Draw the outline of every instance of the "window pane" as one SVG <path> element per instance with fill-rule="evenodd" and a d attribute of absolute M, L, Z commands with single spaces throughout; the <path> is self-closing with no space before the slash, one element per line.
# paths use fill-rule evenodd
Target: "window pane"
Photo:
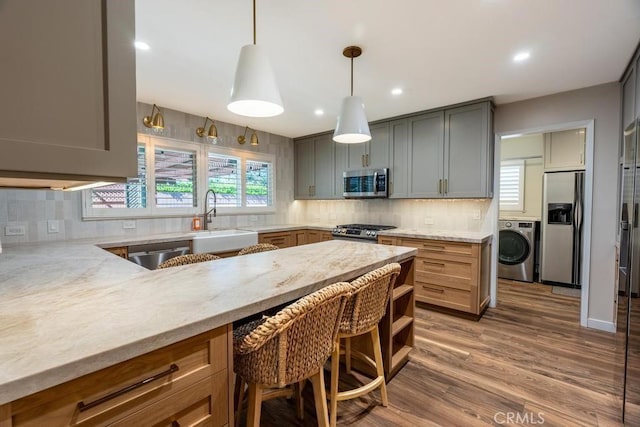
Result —
<path fill-rule="evenodd" d="M 241 207 L 242 203 L 241 180 L 239 171 L 240 159 L 235 157 L 227 156 L 210 152 L 208 155 L 208 171 L 207 180 L 209 189 L 213 189 L 216 193 L 217 206 Z"/>
<path fill-rule="evenodd" d="M 500 209 L 505 210 L 524 211 L 524 160 L 517 160 L 515 161 L 505 161 L 501 163 L 500 176 Z"/>
<path fill-rule="evenodd" d="M 145 145 L 140 145 L 137 152 L 138 168 L 138 176 L 135 178 L 128 178 L 126 183 L 114 184 L 95 188 L 91 190 L 91 208 L 146 208 L 147 204 L 146 170 L 145 149 Z"/>
<path fill-rule="evenodd" d="M 273 194 L 273 163 L 261 161 L 248 161 L 246 163 L 246 198 L 248 207 L 257 206 L 272 206 Z"/>
<path fill-rule="evenodd" d="M 194 152 L 155 148 L 155 174 L 156 206 L 161 208 L 168 207 L 195 207 L 197 203 L 196 178 L 196 156 Z"/>

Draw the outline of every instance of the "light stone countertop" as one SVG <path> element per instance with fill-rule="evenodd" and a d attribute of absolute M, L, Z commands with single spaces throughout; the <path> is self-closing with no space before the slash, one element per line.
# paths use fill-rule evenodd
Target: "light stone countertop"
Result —
<path fill-rule="evenodd" d="M 276 232 L 296 230 L 303 229 L 307 229 L 327 231 L 332 231 L 336 226 L 335 224 L 331 225 L 327 224 L 285 224 L 275 225 L 253 226 L 242 226 L 237 228 L 239 229 L 251 231 L 255 231 L 259 233 Z"/>
<path fill-rule="evenodd" d="M 0 259 L 0 405 L 168 345 L 300 297 L 337 281 L 349 280 L 387 263 L 404 260 L 416 254 L 417 249 L 343 241 L 331 241 L 161 270 L 149 271 L 86 242 L 70 241 L 5 247 Z"/>
<path fill-rule="evenodd" d="M 445 230 L 433 230 L 415 229 L 395 228 L 397 229 L 386 230 L 378 232 L 379 236 L 401 237 L 425 239 L 462 242 L 471 243 L 483 243 L 491 240 L 493 235 L 492 232 L 455 231 Z"/>

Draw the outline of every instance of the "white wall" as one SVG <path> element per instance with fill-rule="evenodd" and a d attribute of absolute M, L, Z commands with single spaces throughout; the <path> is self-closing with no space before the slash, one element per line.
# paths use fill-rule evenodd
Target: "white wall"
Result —
<path fill-rule="evenodd" d="M 2 243 L 11 243 L 74 239 L 100 236 L 139 235 L 170 232 L 181 232 L 190 230 L 192 215 L 182 218 L 169 218 L 135 219 L 136 229 L 123 229 L 121 220 L 95 220 L 83 221 L 81 215 L 81 192 L 68 192 L 45 190 L 0 189 L 0 232 Z M 238 226 L 276 224 L 291 222 L 289 215 L 297 211 L 293 203 L 294 160 L 293 151 L 293 142 L 290 138 L 259 131 L 258 135 L 260 144 L 256 147 L 238 145 L 235 138 L 244 132 L 244 127 L 215 121 L 220 136 L 218 145 L 273 154 L 276 156 L 276 175 L 277 201 L 275 214 L 218 216 L 214 220 L 213 226 L 217 228 L 233 228 Z M 142 117 L 150 113 L 151 105 L 138 103 L 137 111 L 138 121 L 138 132 L 187 141 L 207 143 L 203 138 L 196 137 L 195 129 L 203 124 L 204 118 L 173 110 L 163 108 L 166 129 L 159 131 L 152 130 L 142 125 Z M 23 225 L 27 228 L 25 236 L 4 236 L 4 227 L 8 225 Z M 58 220 L 61 232 L 53 234 L 47 233 L 47 220 Z"/>
<path fill-rule="evenodd" d="M 615 274 L 615 245 L 617 225 L 616 209 L 617 201 L 617 183 L 618 151 L 620 135 L 620 87 L 618 82 L 606 84 L 498 106 L 495 112 L 495 120 L 494 124 L 496 133 L 514 133 L 519 130 L 538 128 L 553 124 L 593 119 L 595 128 L 594 145 L 592 230 L 588 318 L 603 322 L 614 322 L 615 316 L 614 310 L 615 296 L 614 282 Z"/>

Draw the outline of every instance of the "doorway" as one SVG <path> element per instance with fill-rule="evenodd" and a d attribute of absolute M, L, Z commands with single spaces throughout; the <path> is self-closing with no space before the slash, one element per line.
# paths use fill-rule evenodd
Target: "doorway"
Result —
<path fill-rule="evenodd" d="M 591 226 L 593 187 L 594 120 L 582 121 L 550 125 L 527 129 L 521 129 L 495 134 L 495 156 L 494 195 L 490 211 L 492 216 L 494 240 L 492 260 L 491 307 L 495 307 L 499 300 L 498 287 L 498 269 L 500 229 L 499 222 L 501 214 L 500 207 L 500 189 L 502 166 L 502 155 L 503 147 L 507 157 L 514 157 L 512 147 L 509 143 L 509 139 L 520 138 L 538 141 L 537 150 L 522 155 L 517 167 L 521 168 L 524 180 L 526 176 L 527 160 L 530 164 L 529 173 L 543 174 L 547 171 L 559 171 L 568 167 L 558 163 L 560 156 L 556 156 L 555 165 L 549 157 L 549 141 L 545 141 L 546 135 L 556 134 L 560 136 L 564 133 L 584 131 L 584 149 L 582 161 L 584 165 L 584 194 L 582 206 L 581 221 L 582 229 L 579 256 L 581 263 L 575 274 L 579 277 L 580 291 L 580 326 L 595 326 L 602 330 L 601 325 L 588 325 L 589 275 L 590 267 Z M 518 217 L 517 213 L 526 220 L 534 220 L 539 218 L 541 226 L 544 220 L 548 221 L 543 208 L 544 184 L 543 178 L 530 194 L 529 209 L 525 208 L 527 200 L 526 194 L 520 200 L 512 194 L 508 194 L 502 199 L 515 204 L 512 208 L 514 219 Z M 534 200 L 538 197 L 536 193 L 542 193 L 538 205 Z M 513 169 L 513 163 L 503 165 Z M 509 191 L 508 187 L 502 187 L 505 193 Z M 502 209 L 503 218 L 508 210 Z M 540 152 L 540 146 L 542 146 L 546 152 Z M 572 208 L 572 216 L 576 214 Z M 566 223 L 568 218 L 563 217 Z M 530 181 L 535 182 L 535 178 Z"/>

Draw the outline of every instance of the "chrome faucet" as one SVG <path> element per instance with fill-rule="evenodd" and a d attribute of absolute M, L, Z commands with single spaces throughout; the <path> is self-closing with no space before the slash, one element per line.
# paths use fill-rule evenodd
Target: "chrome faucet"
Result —
<path fill-rule="evenodd" d="M 211 213 L 213 213 L 213 217 L 216 217 L 216 213 L 217 195 L 213 189 L 209 189 L 205 194 L 203 222 L 203 229 L 208 231 L 208 224 L 212 222 Z M 213 208 L 208 210 L 208 197 L 209 193 L 213 193 L 214 199 Z"/>

